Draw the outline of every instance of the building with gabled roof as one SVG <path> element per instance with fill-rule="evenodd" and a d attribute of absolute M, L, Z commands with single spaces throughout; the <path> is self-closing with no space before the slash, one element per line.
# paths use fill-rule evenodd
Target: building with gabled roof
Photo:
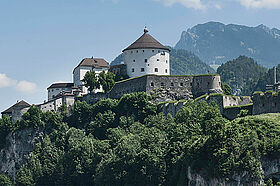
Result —
<path fill-rule="evenodd" d="M 73 74 L 74 86 L 79 88 L 82 92 L 81 93 L 82 95 L 87 94 L 88 94 L 88 89 L 85 87 L 83 82 L 81 81 L 83 80 L 86 73 L 89 72 L 94 72 L 97 74 L 101 73 L 103 71 L 107 72 L 108 71 L 110 67 L 108 62 L 105 60 L 101 58 L 95 58 L 91 57 L 93 58 L 86 58 L 81 61 L 78 66 L 74 68 Z M 95 92 L 99 92 L 103 90 L 101 89 L 97 90 L 95 90 Z"/>
<path fill-rule="evenodd" d="M 55 98 L 58 94 L 66 92 L 71 93 L 74 86 L 74 83 L 54 83 L 49 87 L 47 88 L 48 94 L 48 101 L 53 100 L 51 99 L 55 99 Z"/>
<path fill-rule="evenodd" d="M 7 109 L 5 111 L 1 112 L 2 116 L 5 115 L 10 116 L 13 122 L 17 122 L 16 121 L 21 119 L 22 115 L 29 109 L 31 105 L 23 100 L 22 101 L 18 101 L 18 102 Z"/>

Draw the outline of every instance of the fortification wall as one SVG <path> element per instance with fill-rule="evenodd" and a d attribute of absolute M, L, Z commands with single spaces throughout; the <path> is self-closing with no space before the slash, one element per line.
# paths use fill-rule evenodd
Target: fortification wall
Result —
<path fill-rule="evenodd" d="M 280 96 L 278 91 L 278 93 L 274 92 L 267 92 L 265 93 L 260 93 L 254 94 L 253 99 L 253 115 L 256 115 L 266 113 L 276 113 L 280 112 Z"/>
<path fill-rule="evenodd" d="M 118 82 L 115 85 L 110 92 L 109 95 L 110 98 L 119 98 L 123 96 L 124 94 L 128 94 L 134 92 L 146 92 L 147 80 L 147 76 L 140 76 L 142 77 L 133 78 Z"/>
<path fill-rule="evenodd" d="M 193 79 L 193 83 L 192 90 L 194 97 L 198 97 L 207 93 L 223 93 L 221 86 L 221 79 L 219 75 L 201 75 L 197 76 L 194 76 Z"/>

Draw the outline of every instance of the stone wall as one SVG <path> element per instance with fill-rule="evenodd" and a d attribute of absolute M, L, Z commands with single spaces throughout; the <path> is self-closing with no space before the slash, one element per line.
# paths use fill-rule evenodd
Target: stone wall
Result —
<path fill-rule="evenodd" d="M 273 92 L 260 93 L 262 92 L 254 94 L 253 99 L 253 115 L 256 115 L 266 113 L 276 113 L 280 112 L 280 97 L 279 93 Z"/>
<path fill-rule="evenodd" d="M 144 76 L 128 79 L 123 81 L 117 82 L 111 91 L 109 97 L 114 98 L 119 98 L 128 93 L 137 92 L 141 92 L 141 91 L 149 93 L 156 91 L 154 90 L 164 89 L 176 95 L 175 97 L 177 97 L 181 99 L 184 98 L 188 99 L 193 97 L 197 97 L 203 94 L 210 93 L 221 93 L 223 92 L 220 85 L 221 83 L 219 75 L 212 75 L 190 76 L 175 76 L 153 75 L 144 75 Z"/>

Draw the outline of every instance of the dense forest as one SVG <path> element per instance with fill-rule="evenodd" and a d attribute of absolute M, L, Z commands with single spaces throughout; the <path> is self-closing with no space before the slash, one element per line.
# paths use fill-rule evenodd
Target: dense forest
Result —
<path fill-rule="evenodd" d="M 273 114 L 241 117 L 231 121 L 224 119 L 215 103 L 208 104 L 203 101 L 195 102 L 191 100 L 173 117 L 169 115 L 165 116 L 160 111 L 158 105 L 151 104 L 152 97 L 144 93 L 125 94 L 120 100 L 104 99 L 93 105 L 82 102 L 76 102 L 71 115 L 68 117 L 65 106 L 58 112 L 41 112 L 37 107 L 33 106 L 23 115 L 23 120 L 13 124 L 7 116 L 0 119 L 1 148 L 6 145 L 4 140 L 8 133 L 29 128 L 43 127 L 46 131 L 41 141 L 36 145 L 36 149 L 31 153 L 27 162 L 21 167 L 14 181 L 4 175 L 0 175 L 0 185 L 110 185 L 187 185 L 187 168 L 191 167 L 193 171 L 200 173 L 209 177 L 220 177 L 227 178 L 235 173 L 248 172 L 252 178 L 259 178 L 263 176 L 260 168 L 260 157 L 273 158 L 280 155 L 280 114 Z"/>
<path fill-rule="evenodd" d="M 171 75 L 194 75 L 205 74 L 214 73 L 215 71 L 208 65 L 203 62 L 194 54 L 193 53 L 186 50 L 179 49 L 179 50 L 173 49 L 175 48 L 167 47 L 171 49 L 170 54 L 170 71 Z M 115 65 L 120 64 L 124 61 L 123 58 L 123 54 L 121 54 L 113 61 L 112 61 L 110 65 Z"/>
<path fill-rule="evenodd" d="M 241 56 L 236 59 L 229 61 L 222 65 L 218 68 L 217 73 L 221 75 L 222 81 L 228 84 L 233 90 L 234 94 L 247 95 L 252 95 L 256 91 L 266 91 L 266 85 L 274 85 L 274 68 L 268 69 L 260 65 L 251 58 L 245 56 Z M 279 82 L 280 74 L 280 63 L 277 67 L 277 79 Z"/>

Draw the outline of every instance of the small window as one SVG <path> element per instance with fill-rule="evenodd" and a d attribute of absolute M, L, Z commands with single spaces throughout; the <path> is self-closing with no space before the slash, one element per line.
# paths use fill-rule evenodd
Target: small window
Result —
<path fill-rule="evenodd" d="M 183 83 L 181 81 L 180 86 L 183 87 Z"/>
<path fill-rule="evenodd" d="M 154 52 L 154 50 L 151 51 Z"/>
<path fill-rule="evenodd" d="M 164 83 L 162 81 L 161 86 L 162 87 L 164 87 Z"/>
<path fill-rule="evenodd" d="M 159 53 L 162 51 L 158 50 L 158 54 Z"/>
<path fill-rule="evenodd" d="M 174 87 L 174 83 L 172 81 L 171 86 L 172 87 Z"/>
<path fill-rule="evenodd" d="M 152 81 L 151 83 L 151 87 L 154 87 L 154 83 Z"/>
<path fill-rule="evenodd" d="M 143 52 L 145 52 L 144 49 Z"/>
<path fill-rule="evenodd" d="M 144 68 L 141 68 L 141 72 L 144 72 Z"/>
<path fill-rule="evenodd" d="M 210 82 L 208 82 L 208 85 L 210 85 Z"/>
<path fill-rule="evenodd" d="M 136 60 L 133 60 L 134 63 Z"/>
<path fill-rule="evenodd" d="M 159 61 L 159 59 L 156 60 Z"/>
<path fill-rule="evenodd" d="M 138 50 L 135 52 L 138 53 Z"/>
<path fill-rule="evenodd" d="M 165 73 L 168 73 L 168 71 L 169 70 L 165 69 Z"/>
<path fill-rule="evenodd" d="M 190 83 L 190 86 L 192 86 L 192 83 Z"/>
<path fill-rule="evenodd" d="M 133 51 L 130 52 L 133 53 Z"/>
<path fill-rule="evenodd" d="M 136 71 L 134 69 L 134 68 L 132 68 L 132 72 Z"/>
<path fill-rule="evenodd" d="M 165 55 L 165 52 L 161 52 L 161 55 Z"/>
<path fill-rule="evenodd" d="M 148 59 L 145 59 L 146 64 L 148 61 Z"/>
<path fill-rule="evenodd" d="M 155 68 L 155 72 L 158 72 L 158 68 Z"/>
<path fill-rule="evenodd" d="M 166 60 L 166 63 L 168 63 L 168 60 Z"/>

